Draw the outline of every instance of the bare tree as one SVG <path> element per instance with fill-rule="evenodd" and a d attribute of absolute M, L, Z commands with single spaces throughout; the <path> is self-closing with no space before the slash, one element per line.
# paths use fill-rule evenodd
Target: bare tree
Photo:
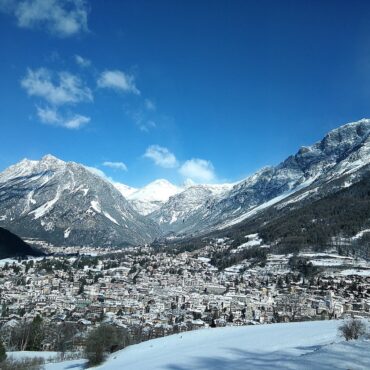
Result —
<path fill-rule="evenodd" d="M 65 352 L 72 349 L 74 345 L 74 338 L 78 332 L 77 326 L 72 323 L 62 322 L 63 323 L 58 323 L 54 325 L 50 326 L 48 335 L 53 338 L 54 344 L 54 349 L 60 352 L 63 360 L 64 358 Z"/>
<path fill-rule="evenodd" d="M 361 320 L 353 318 L 349 320 L 344 322 L 339 328 L 340 335 L 344 337 L 347 341 L 355 339 L 355 340 L 366 333 L 366 327 L 365 323 Z"/>

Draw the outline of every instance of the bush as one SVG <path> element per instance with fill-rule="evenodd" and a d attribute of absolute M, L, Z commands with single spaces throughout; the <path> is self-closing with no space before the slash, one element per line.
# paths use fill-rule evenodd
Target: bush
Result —
<path fill-rule="evenodd" d="M 340 335 L 344 337 L 347 341 L 351 340 L 355 340 L 366 333 L 366 327 L 365 323 L 361 320 L 357 319 L 350 319 L 342 324 L 339 328 Z"/>
<path fill-rule="evenodd" d="M 118 331 L 114 326 L 103 324 L 98 327 L 90 332 L 86 340 L 85 353 L 86 357 L 89 362 L 89 366 L 94 366 L 99 364 L 103 362 L 107 354 L 111 353 L 120 348 L 120 336 Z"/>

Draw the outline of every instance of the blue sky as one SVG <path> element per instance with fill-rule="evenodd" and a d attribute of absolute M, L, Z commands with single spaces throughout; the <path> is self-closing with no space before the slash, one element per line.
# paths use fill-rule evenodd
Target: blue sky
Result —
<path fill-rule="evenodd" d="M 263 166 L 276 164 L 294 152 L 302 145 L 312 144 L 330 130 L 342 124 L 369 116 L 370 84 L 370 3 L 366 1 L 147 1 L 20 0 L 0 0 L 0 33 L 2 52 L 0 60 L 1 128 L 0 170 L 26 157 L 37 159 L 48 153 L 100 169 L 115 180 L 134 186 L 141 186 L 157 178 L 166 178 L 178 184 L 189 178 L 197 182 L 237 181 Z"/>

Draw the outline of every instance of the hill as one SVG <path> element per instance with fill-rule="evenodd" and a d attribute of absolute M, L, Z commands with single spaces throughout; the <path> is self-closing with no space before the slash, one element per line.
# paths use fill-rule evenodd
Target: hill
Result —
<path fill-rule="evenodd" d="M 6 229 L 0 227 L 0 259 L 21 256 L 21 257 L 28 256 L 39 256 L 43 254 L 41 252 L 33 248 L 27 244 L 20 238 Z"/>
<path fill-rule="evenodd" d="M 107 361 L 95 369 L 106 370 L 202 370 L 289 369 L 314 369 L 318 370 L 341 369 L 367 369 L 370 359 L 367 341 L 344 342 L 337 334 L 338 321 L 316 321 L 295 323 L 211 329 L 207 329 L 184 333 L 161 338 L 134 345 L 111 355 Z M 65 363 L 47 365 L 45 370 L 64 370 L 70 368 L 81 369 L 83 365 L 80 361 L 70 361 Z"/>

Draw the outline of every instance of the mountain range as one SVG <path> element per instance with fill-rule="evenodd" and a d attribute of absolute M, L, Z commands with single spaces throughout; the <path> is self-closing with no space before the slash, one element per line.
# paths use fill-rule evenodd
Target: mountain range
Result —
<path fill-rule="evenodd" d="M 59 245 L 125 246 L 149 243 L 157 239 L 207 235 L 229 229 L 258 217 L 263 213 L 274 210 L 275 214 L 285 214 L 353 186 L 369 175 L 370 163 L 370 119 L 362 119 L 342 126 L 329 132 L 322 140 L 310 146 L 303 147 L 276 166 L 263 168 L 242 181 L 232 184 L 213 184 L 179 187 L 163 179 L 154 181 L 140 190 L 123 184 L 112 183 L 92 172 L 85 166 L 72 162 L 65 162 L 50 155 L 45 156 L 39 161 L 25 159 L 0 173 L 0 226 L 18 234 L 23 237 L 40 239 Z"/>

